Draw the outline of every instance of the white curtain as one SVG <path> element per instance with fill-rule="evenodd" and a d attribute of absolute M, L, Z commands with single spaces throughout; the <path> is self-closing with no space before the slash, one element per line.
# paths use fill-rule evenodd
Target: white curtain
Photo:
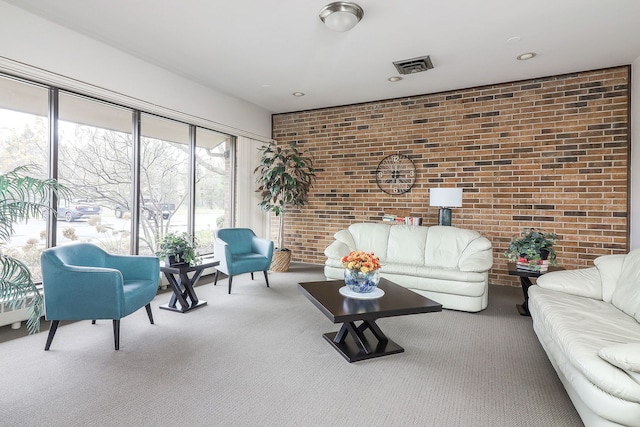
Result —
<path fill-rule="evenodd" d="M 258 205 L 261 200 L 255 190 L 257 189 L 256 176 L 253 172 L 259 163 L 260 157 L 259 149 L 265 142 L 260 141 L 245 137 L 240 136 L 237 140 L 236 148 L 237 156 L 236 161 L 237 165 L 236 180 L 236 227 L 243 227 L 250 228 L 260 237 L 269 238 L 270 234 L 270 227 L 269 214 L 261 210 Z"/>

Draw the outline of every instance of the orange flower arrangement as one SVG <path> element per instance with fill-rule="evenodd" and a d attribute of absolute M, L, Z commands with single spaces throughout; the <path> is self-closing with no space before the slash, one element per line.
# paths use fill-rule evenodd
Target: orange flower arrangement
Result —
<path fill-rule="evenodd" d="M 350 270 L 359 271 L 365 274 L 378 270 L 381 267 L 379 258 L 373 253 L 369 253 L 362 251 L 352 251 L 349 255 L 342 257 L 341 261 L 344 267 Z"/>

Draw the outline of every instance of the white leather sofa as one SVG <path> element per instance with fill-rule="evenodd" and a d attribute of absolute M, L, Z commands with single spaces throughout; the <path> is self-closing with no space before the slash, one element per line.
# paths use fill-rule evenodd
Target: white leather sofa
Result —
<path fill-rule="evenodd" d="M 325 250 L 326 259 L 324 271 L 327 279 L 343 279 L 344 269 L 340 259 L 356 249 L 375 253 L 380 259 L 382 266 L 380 270 L 381 277 L 385 278 L 425 296 L 441 304 L 445 308 L 473 312 L 477 312 L 486 308 L 488 303 L 488 273 L 493 263 L 492 243 L 475 231 L 448 226 L 430 226 L 395 225 L 376 223 L 357 223 L 335 233 L 335 240 Z"/>
<path fill-rule="evenodd" d="M 595 267 L 574 270 L 550 272 L 537 279 L 537 283 L 528 290 L 529 300 L 528 305 L 533 321 L 533 328 L 573 403 L 586 426 L 640 426 L 640 248 L 625 255 L 612 255 L 602 256 L 594 260 Z"/>

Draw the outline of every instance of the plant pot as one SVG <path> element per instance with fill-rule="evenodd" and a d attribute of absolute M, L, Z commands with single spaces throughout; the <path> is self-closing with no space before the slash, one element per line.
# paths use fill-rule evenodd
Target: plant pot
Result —
<path fill-rule="evenodd" d="M 290 250 L 285 250 L 281 251 L 274 251 L 271 264 L 270 266 L 270 270 L 276 272 L 285 272 L 289 270 L 290 262 L 291 261 L 292 253 Z"/>
<path fill-rule="evenodd" d="M 546 249 L 540 249 L 540 256 L 541 260 L 547 260 L 549 256 L 549 251 Z"/>
<path fill-rule="evenodd" d="M 178 261 L 176 259 L 176 255 L 169 255 L 166 259 L 166 261 L 169 266 L 173 266 L 186 265 L 187 263 L 183 261 Z M 182 256 L 180 258 L 181 260 L 183 259 Z"/>

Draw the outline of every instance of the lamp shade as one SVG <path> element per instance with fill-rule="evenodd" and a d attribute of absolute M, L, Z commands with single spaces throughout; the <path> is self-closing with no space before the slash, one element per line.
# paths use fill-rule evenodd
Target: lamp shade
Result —
<path fill-rule="evenodd" d="M 462 207 L 462 195 L 463 191 L 462 188 L 430 188 L 430 206 L 447 207 Z"/>

